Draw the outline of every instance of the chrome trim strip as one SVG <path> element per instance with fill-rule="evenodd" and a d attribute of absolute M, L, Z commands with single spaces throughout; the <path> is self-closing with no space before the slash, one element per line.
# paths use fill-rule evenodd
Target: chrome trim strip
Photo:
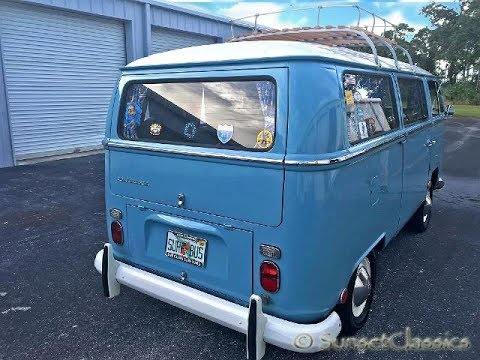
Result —
<path fill-rule="evenodd" d="M 359 150 L 349 152 L 343 155 L 324 159 L 308 160 L 286 160 L 266 158 L 264 157 L 260 158 L 247 156 L 223 154 L 201 151 L 173 149 L 168 149 L 144 143 L 128 143 L 118 140 L 106 139 L 103 141 L 105 148 L 114 148 L 147 151 L 201 157 L 206 157 L 227 160 L 235 160 L 273 164 L 282 164 L 290 166 L 313 166 L 330 165 L 344 162 L 373 150 L 377 148 L 406 138 L 406 134 L 402 133 L 390 139 L 379 141 L 375 141 L 371 144 Z"/>
<path fill-rule="evenodd" d="M 295 160 L 285 160 L 284 163 L 286 165 L 305 166 L 309 166 L 330 165 L 346 161 L 366 153 L 375 149 L 381 146 L 395 142 L 405 139 L 406 135 L 402 133 L 395 137 L 391 139 L 385 140 L 375 143 L 371 144 L 365 148 L 350 152 L 340 156 L 326 159 L 316 160 L 307 160 L 303 161 Z"/>
<path fill-rule="evenodd" d="M 105 148 L 114 148 L 135 150 L 156 152 L 190 156 L 205 157 L 228 160 L 238 160 L 252 162 L 256 162 L 274 164 L 283 164 L 283 159 L 270 159 L 272 158 L 245 156 L 237 155 L 221 154 L 204 151 L 199 151 L 179 149 L 172 149 L 162 148 L 157 146 L 144 143 L 127 143 L 122 141 L 109 139 L 105 139 L 104 144 Z"/>
<path fill-rule="evenodd" d="M 408 125 L 405 128 L 405 132 L 407 136 L 413 134 L 417 132 L 433 126 L 435 124 L 429 120 L 425 121 L 425 120 L 420 122 Z"/>
<path fill-rule="evenodd" d="M 302 166 L 310 166 L 329 165 L 338 163 L 346 161 L 356 156 L 358 156 L 366 152 L 366 148 L 364 150 L 352 153 L 348 153 L 348 154 L 333 158 L 328 159 L 314 160 L 303 160 L 305 161 L 297 160 L 285 160 L 284 163 L 285 165 Z"/>

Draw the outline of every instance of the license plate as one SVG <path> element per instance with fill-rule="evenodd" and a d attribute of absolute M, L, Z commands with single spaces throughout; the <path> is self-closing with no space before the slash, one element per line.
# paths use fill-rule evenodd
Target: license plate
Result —
<path fill-rule="evenodd" d="M 178 260 L 201 267 L 205 266 L 207 240 L 192 236 L 168 230 L 167 235 L 166 251 L 165 253 L 167 257 Z"/>

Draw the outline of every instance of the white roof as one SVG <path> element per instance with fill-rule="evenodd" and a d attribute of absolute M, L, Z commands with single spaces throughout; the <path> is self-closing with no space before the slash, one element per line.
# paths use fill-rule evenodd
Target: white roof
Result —
<path fill-rule="evenodd" d="M 127 65 L 127 68 L 142 67 L 168 66 L 225 62 L 246 62 L 254 60 L 270 61 L 285 59 L 317 58 L 327 60 L 338 61 L 376 67 L 376 63 L 372 54 L 364 53 L 341 47 L 333 47 L 312 43 L 296 41 L 266 40 L 262 41 L 244 41 L 213 44 L 179 49 L 151 55 L 134 61 Z M 393 59 L 379 57 L 382 68 L 387 69 L 397 70 Z M 410 64 L 398 61 L 400 70 L 407 72 L 411 72 Z M 430 73 L 414 65 L 416 74 L 431 75 Z"/>

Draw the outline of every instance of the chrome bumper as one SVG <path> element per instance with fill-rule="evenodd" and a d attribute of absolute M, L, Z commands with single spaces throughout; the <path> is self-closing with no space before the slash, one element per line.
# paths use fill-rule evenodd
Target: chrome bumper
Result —
<path fill-rule="evenodd" d="M 251 295 L 249 308 L 234 303 L 139 269 L 113 259 L 113 253 L 110 244 L 105 244 L 104 250 L 99 251 L 94 261 L 95 267 L 102 275 L 104 290 L 106 297 L 114 297 L 120 293 L 120 284 L 127 286 L 177 307 L 247 335 L 247 355 L 249 359 L 261 359 L 265 350 L 265 342 L 272 344 L 285 349 L 298 352 L 311 353 L 329 348 L 331 342 L 335 340 L 341 329 L 340 317 L 334 311 L 322 322 L 315 324 L 299 324 L 268 315 L 263 313 L 261 298 L 256 295 Z"/>

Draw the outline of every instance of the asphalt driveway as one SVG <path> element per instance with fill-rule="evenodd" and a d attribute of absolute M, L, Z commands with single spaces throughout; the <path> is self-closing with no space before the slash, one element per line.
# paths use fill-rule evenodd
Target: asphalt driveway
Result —
<path fill-rule="evenodd" d="M 100 275 L 93 269 L 93 258 L 106 239 L 104 196 L 103 156 L 91 156 L 0 170 L 0 359 L 245 359 L 244 336 L 124 287 L 120 296 L 110 300 L 103 298 Z M 468 119 L 448 120 L 443 177 L 447 185 L 434 197 L 434 210 L 431 228 L 418 236 L 403 230 L 379 258 L 379 273 L 372 314 L 366 326 L 358 335 L 371 337 L 394 333 L 410 326 L 413 335 L 423 337 L 469 337 L 473 346 L 467 351 L 415 351 L 411 352 L 379 351 L 334 351 L 308 355 L 295 354 L 270 346 L 264 359 L 348 359 L 352 358 L 405 359 L 475 359 L 480 352 L 480 121 Z"/>

